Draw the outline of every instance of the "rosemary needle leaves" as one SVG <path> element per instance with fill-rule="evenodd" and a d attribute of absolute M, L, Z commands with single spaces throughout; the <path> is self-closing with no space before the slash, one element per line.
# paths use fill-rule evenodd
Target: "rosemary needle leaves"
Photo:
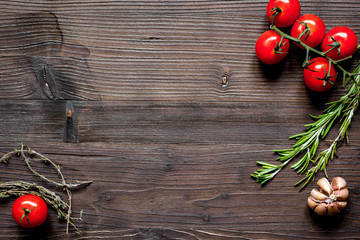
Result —
<path fill-rule="evenodd" d="M 45 156 L 21 144 L 19 148 L 12 151 L 0 158 L 0 162 L 7 164 L 12 157 L 20 157 L 25 163 L 28 168 L 33 174 L 63 190 L 68 195 L 68 202 L 63 201 L 58 194 L 42 186 L 36 184 L 23 181 L 12 181 L 0 183 L 0 198 L 11 197 L 18 197 L 27 194 L 31 194 L 36 195 L 44 199 L 46 203 L 56 211 L 60 220 L 66 220 L 66 233 L 69 233 L 69 224 L 75 229 L 75 233 L 81 234 L 81 231 L 75 226 L 74 221 L 77 220 L 81 220 L 82 210 L 80 213 L 80 217 L 72 217 L 72 194 L 71 190 L 87 186 L 93 182 L 91 181 L 78 181 L 75 183 L 67 183 L 67 182 L 59 166 L 54 162 Z M 56 171 L 61 181 L 55 181 L 44 176 L 34 169 L 31 164 L 32 161 L 39 161 L 51 165 Z"/>
<path fill-rule="evenodd" d="M 302 184 L 301 190 L 308 184 L 310 180 L 314 180 L 318 172 L 323 171 L 326 175 L 326 167 L 329 161 L 333 159 L 336 155 L 336 151 L 344 141 L 348 142 L 349 128 L 353 117 L 359 105 L 360 93 L 360 60 L 352 75 L 346 79 L 345 83 L 349 83 L 346 94 L 336 101 L 327 103 L 327 107 L 322 114 L 315 116 L 310 115 L 315 122 L 305 125 L 306 131 L 302 133 L 291 136 L 290 139 L 298 140 L 291 148 L 275 150 L 273 151 L 280 156 L 276 159 L 281 163 L 277 165 L 257 160 L 257 164 L 263 167 L 256 171 L 251 175 L 259 183 L 264 184 L 272 179 L 290 162 L 300 154 L 304 154 L 297 162 L 291 165 L 291 168 L 299 174 L 305 174 L 305 177 L 296 183 L 295 186 Z M 324 139 L 332 128 L 334 124 L 339 118 L 341 122 L 337 135 L 328 148 L 317 154 L 320 141 Z"/>

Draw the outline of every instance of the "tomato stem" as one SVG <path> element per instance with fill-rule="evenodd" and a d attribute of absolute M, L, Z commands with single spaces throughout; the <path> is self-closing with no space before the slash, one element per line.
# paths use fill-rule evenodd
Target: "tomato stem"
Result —
<path fill-rule="evenodd" d="M 34 207 L 30 210 L 27 208 L 23 208 L 24 213 L 23 214 L 20 220 L 20 223 L 22 223 L 24 217 L 26 216 L 28 226 L 30 224 L 29 221 L 29 214 L 33 211 L 35 207 Z"/>
<path fill-rule="evenodd" d="M 283 41 L 284 39 L 283 35 L 280 40 L 280 43 L 279 41 L 274 49 L 275 53 L 280 54 L 287 54 L 287 52 L 283 52 L 283 49 L 280 47 L 282 47 L 287 43 Z"/>
<path fill-rule="evenodd" d="M 305 40 L 309 37 L 310 33 L 310 29 L 307 24 L 306 22 L 300 21 L 301 22 L 299 23 L 305 27 L 304 31 L 299 34 L 298 39 L 300 42 L 301 40 L 301 39 L 305 34 L 305 39 L 303 40 Z"/>
<path fill-rule="evenodd" d="M 310 56 L 310 52 L 311 52 L 320 56 L 323 57 L 329 61 L 330 65 L 333 64 L 337 69 L 343 73 L 343 86 L 347 85 L 349 81 L 345 81 L 347 76 L 352 78 L 354 76 L 358 74 L 348 72 L 348 71 L 343 68 L 340 64 L 341 62 L 349 59 L 353 57 L 354 56 L 349 56 L 339 60 L 334 60 L 327 56 L 326 54 L 339 46 L 339 42 L 335 40 L 331 48 L 325 52 L 323 52 L 311 47 L 306 44 L 299 38 L 295 38 L 279 29 L 278 27 L 272 24 L 271 26 L 270 24 L 270 29 L 274 31 L 284 38 L 285 38 L 296 43 L 305 48 L 306 52 L 306 56 L 302 65 L 305 69 L 309 64 Z M 305 28 L 304 33 L 306 30 Z"/>
<path fill-rule="evenodd" d="M 276 17 L 276 16 L 282 12 L 282 9 L 280 7 L 276 6 L 270 10 L 272 11 L 270 12 L 273 12 L 270 18 L 268 19 L 272 19 L 272 25 L 274 25 Z"/>

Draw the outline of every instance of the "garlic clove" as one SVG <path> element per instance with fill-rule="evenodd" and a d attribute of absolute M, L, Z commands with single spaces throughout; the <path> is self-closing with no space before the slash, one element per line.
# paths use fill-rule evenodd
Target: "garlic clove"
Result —
<path fill-rule="evenodd" d="M 333 190 L 328 180 L 326 179 L 328 178 L 323 178 L 319 179 L 317 183 L 320 188 L 329 195 L 333 192 Z"/>
<path fill-rule="evenodd" d="M 337 200 L 340 201 L 344 201 L 348 199 L 349 195 L 349 190 L 347 188 L 343 188 L 345 189 L 342 189 L 334 191 L 334 194 Z"/>
<path fill-rule="evenodd" d="M 347 201 L 337 201 L 336 203 L 339 210 L 340 211 L 341 211 L 346 208 L 347 204 Z"/>
<path fill-rule="evenodd" d="M 325 194 L 316 189 L 313 189 L 310 194 L 312 198 L 316 201 L 324 201 L 329 198 L 328 197 L 326 194 Z"/>
<path fill-rule="evenodd" d="M 327 209 L 327 214 L 328 216 L 332 216 L 336 215 L 339 211 L 336 203 L 332 202 L 333 203 L 328 204 Z"/>
<path fill-rule="evenodd" d="M 341 177 L 335 177 L 332 181 L 331 186 L 333 190 L 337 190 L 344 189 L 347 185 L 346 180 Z"/>
<path fill-rule="evenodd" d="M 318 215 L 322 216 L 326 214 L 327 210 L 326 204 L 324 203 L 317 205 L 315 209 L 314 210 Z"/>
<path fill-rule="evenodd" d="M 308 201 L 308 206 L 312 209 L 316 209 L 314 208 L 318 205 L 317 204 L 312 198 L 312 196 L 311 198 L 309 195 L 308 199 L 307 203 Z"/>
<path fill-rule="evenodd" d="M 316 189 L 312 189 L 311 193 L 307 200 L 309 208 L 313 209 L 317 214 L 321 216 L 325 215 L 329 216 L 333 216 L 346 208 L 347 204 L 347 200 L 349 196 L 349 190 L 346 188 L 347 184 L 343 178 L 339 177 L 335 177 L 330 184 L 327 178 L 321 178 L 317 183 L 321 190 Z"/>

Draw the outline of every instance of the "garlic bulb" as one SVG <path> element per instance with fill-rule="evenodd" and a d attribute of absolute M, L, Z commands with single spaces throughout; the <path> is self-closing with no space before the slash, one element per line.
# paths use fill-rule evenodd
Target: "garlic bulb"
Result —
<path fill-rule="evenodd" d="M 333 216 L 342 210 L 347 206 L 347 200 L 349 196 L 349 192 L 346 186 L 346 182 L 343 178 L 339 177 L 335 177 L 330 184 L 326 178 L 321 178 L 317 183 L 321 190 L 313 189 L 310 194 L 307 201 L 309 207 L 315 211 L 318 215 L 322 215 Z"/>

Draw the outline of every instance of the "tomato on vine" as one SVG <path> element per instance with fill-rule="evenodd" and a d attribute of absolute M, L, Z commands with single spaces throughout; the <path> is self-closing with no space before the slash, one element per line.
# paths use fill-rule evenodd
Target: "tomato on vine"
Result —
<path fill-rule="evenodd" d="M 35 195 L 26 194 L 20 197 L 14 202 L 12 209 L 12 215 L 15 221 L 21 226 L 27 228 L 32 228 L 37 227 L 44 223 L 47 217 L 48 213 L 48 208 L 46 202 L 41 198 Z"/>
<path fill-rule="evenodd" d="M 325 36 L 322 42 L 321 47 L 323 52 L 330 51 L 326 55 L 330 58 L 334 60 L 339 60 L 348 57 L 352 56 L 355 52 L 358 46 L 358 39 L 356 35 L 350 28 L 342 26 L 338 26 L 330 30 Z"/>
<path fill-rule="evenodd" d="M 328 60 L 322 57 L 318 57 L 311 60 L 310 59 L 309 65 L 305 68 L 304 69 L 304 81 L 307 87 L 311 90 L 317 92 L 323 92 L 329 90 L 335 84 L 337 77 L 337 73 L 335 68 L 333 64 L 330 64 Z"/>
<path fill-rule="evenodd" d="M 294 23 L 299 16 L 300 14 L 300 4 L 298 0 L 270 0 L 268 3 L 266 11 L 267 18 L 268 18 L 270 23 L 273 24 L 278 27 L 285 28 L 283 27 L 288 27 L 294 24 Z"/>
<path fill-rule="evenodd" d="M 279 34 L 272 30 L 268 30 L 261 35 L 260 36 L 257 41 L 255 47 L 257 57 L 264 63 L 267 64 L 276 64 L 280 62 L 287 56 L 290 46 L 289 40 L 281 37 Z"/>
<path fill-rule="evenodd" d="M 292 27 L 291 32 L 291 36 L 295 38 L 299 38 L 300 36 L 300 40 L 307 45 L 313 48 L 314 48 L 320 45 L 323 40 L 325 36 L 326 31 L 325 29 L 325 25 L 321 18 L 315 15 L 311 14 L 306 14 L 304 15 L 303 15 L 298 19 L 297 20 Z M 294 43 L 300 48 L 304 49 L 305 48 L 301 46 L 297 43 Z"/>

